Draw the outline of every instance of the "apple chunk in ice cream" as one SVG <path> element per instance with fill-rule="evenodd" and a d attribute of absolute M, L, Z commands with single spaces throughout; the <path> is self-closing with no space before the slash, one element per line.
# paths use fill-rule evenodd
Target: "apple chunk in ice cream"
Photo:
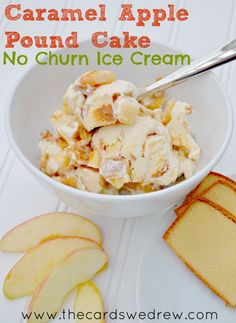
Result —
<path fill-rule="evenodd" d="M 189 178 L 194 174 L 197 160 L 200 156 L 200 149 L 190 132 L 188 118 L 192 112 L 192 107 L 189 103 L 166 99 L 163 93 L 157 93 L 138 102 L 138 88 L 130 82 L 116 79 L 116 75 L 109 71 L 93 71 L 84 74 L 71 84 L 64 95 L 62 107 L 53 113 L 51 120 L 52 131 L 43 131 L 39 145 L 41 152 L 40 169 L 49 176 L 60 182 L 78 189 L 103 194 L 132 194 L 152 192 L 176 183 L 179 178 Z"/>

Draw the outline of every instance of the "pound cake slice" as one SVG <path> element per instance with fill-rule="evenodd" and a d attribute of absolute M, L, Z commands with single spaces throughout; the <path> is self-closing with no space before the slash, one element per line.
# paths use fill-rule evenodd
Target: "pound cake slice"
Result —
<path fill-rule="evenodd" d="M 202 198 L 193 202 L 185 212 L 178 218 L 175 221 L 164 235 L 164 239 L 173 250 L 192 271 L 198 277 L 230 306 L 236 306 L 236 222 L 232 215 L 215 204 Z"/>
<path fill-rule="evenodd" d="M 230 178 L 227 177 L 221 174 L 214 172 L 210 172 L 204 180 L 193 190 L 188 194 L 184 201 L 184 203 L 188 203 L 193 200 L 199 196 L 207 189 L 218 181 L 220 180 L 230 184 L 234 186 L 236 189 L 236 182 Z"/>
<path fill-rule="evenodd" d="M 201 197 L 205 198 L 217 204 L 224 209 L 232 214 L 236 219 L 236 187 L 235 187 L 227 182 L 221 180 L 219 181 L 218 181 L 203 192 L 200 196 Z M 186 203 L 177 208 L 176 211 L 177 216 L 179 216 L 187 209 L 189 205 L 192 201 L 188 202 L 190 203 Z"/>

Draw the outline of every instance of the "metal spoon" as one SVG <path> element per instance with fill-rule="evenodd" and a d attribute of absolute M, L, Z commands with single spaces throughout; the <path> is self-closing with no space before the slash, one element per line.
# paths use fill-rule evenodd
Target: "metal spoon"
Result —
<path fill-rule="evenodd" d="M 144 97 L 148 94 L 151 94 L 157 92 L 162 91 L 177 85 L 190 78 L 191 77 L 198 75 L 207 71 L 236 59 L 236 39 L 231 42 L 220 49 L 213 52 L 197 60 L 191 64 L 186 66 L 167 76 L 149 86 L 145 88 L 140 89 L 138 100 L 142 99 Z"/>

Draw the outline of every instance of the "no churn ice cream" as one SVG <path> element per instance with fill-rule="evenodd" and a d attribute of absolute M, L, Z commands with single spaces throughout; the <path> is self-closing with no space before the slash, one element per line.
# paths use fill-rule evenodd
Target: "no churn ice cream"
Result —
<path fill-rule="evenodd" d="M 192 108 L 188 103 L 165 99 L 164 94 L 160 93 L 147 97 L 141 101 L 137 101 L 138 88 L 130 82 L 116 79 L 116 75 L 109 71 L 92 71 L 82 75 L 69 87 L 64 96 L 62 108 L 54 112 L 51 118 L 52 131 L 43 131 L 39 145 L 41 153 L 40 169 L 49 176 L 60 182 L 78 189 L 103 194 L 133 194 L 153 192 L 173 184 L 181 177 L 188 178 L 192 176 L 195 171 L 196 163 L 200 155 L 200 149 L 190 133 L 187 117 L 192 114 Z"/>

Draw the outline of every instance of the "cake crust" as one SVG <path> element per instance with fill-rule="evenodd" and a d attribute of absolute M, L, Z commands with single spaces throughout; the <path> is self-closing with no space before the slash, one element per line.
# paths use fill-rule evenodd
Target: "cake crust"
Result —
<path fill-rule="evenodd" d="M 189 202 L 194 199 L 194 198 L 198 196 L 198 192 L 199 192 L 202 186 L 205 179 L 210 175 L 210 176 L 214 176 L 218 178 L 218 180 L 221 180 L 231 184 L 232 185 L 236 188 L 236 182 L 232 179 L 222 174 L 215 172 L 214 173 L 213 171 L 209 173 L 207 177 L 196 186 L 186 197 L 183 203 Z"/>
<path fill-rule="evenodd" d="M 236 193 L 236 186 L 234 186 L 228 182 L 222 180 L 218 180 L 217 182 L 213 184 L 203 191 L 200 195 L 193 199 L 188 202 L 186 202 L 181 205 L 177 208 L 175 210 L 177 217 L 178 217 L 186 210 L 188 205 L 192 203 L 197 199 L 203 197 L 204 199 L 204 195 L 215 187 L 220 184 L 221 185 L 225 186 L 229 188 Z M 221 207 L 224 209 L 222 205 Z M 236 217 L 236 213 L 234 216 Z M 214 203 L 213 200 L 212 202 Z M 217 204 L 216 202 L 215 204 Z"/>

